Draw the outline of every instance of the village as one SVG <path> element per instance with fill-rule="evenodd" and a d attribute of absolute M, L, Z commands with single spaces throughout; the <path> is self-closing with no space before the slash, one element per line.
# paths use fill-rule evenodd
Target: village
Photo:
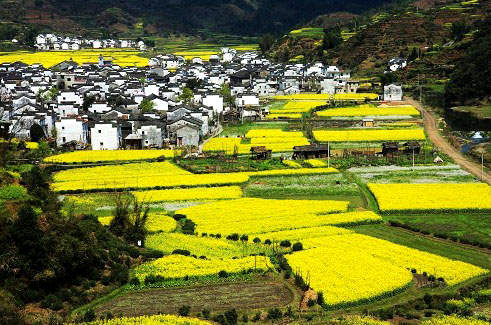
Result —
<path fill-rule="evenodd" d="M 0 64 L 0 86 L 2 121 L 9 124 L 9 132 L 16 138 L 30 140 L 32 125 L 38 125 L 42 128 L 45 138 L 54 140 L 58 148 L 104 150 L 156 148 L 171 148 L 187 146 L 199 147 L 203 140 L 219 133 L 223 122 L 260 121 L 268 116 L 270 98 L 312 92 L 328 95 L 356 93 L 360 86 L 360 81 L 351 78 L 350 72 L 319 63 L 309 64 L 274 64 L 262 57 L 256 52 L 240 52 L 224 47 L 220 54 L 211 56 L 207 62 L 198 56 L 188 61 L 182 57 L 174 55 L 160 55 L 150 59 L 147 68 L 123 67 L 113 64 L 111 57 L 99 56 L 98 62 L 88 62 L 80 65 L 72 61 L 64 61 L 49 70 L 38 64 L 28 65 L 21 62 Z M 387 85 L 383 94 L 372 99 L 390 101 L 402 101 L 402 87 L 394 85 Z M 278 118 L 288 120 L 288 114 Z M 362 97 L 358 97 L 360 103 L 366 100 Z M 42 39 L 52 39 L 47 35 Z M 370 124 L 369 118 L 365 123 Z"/>

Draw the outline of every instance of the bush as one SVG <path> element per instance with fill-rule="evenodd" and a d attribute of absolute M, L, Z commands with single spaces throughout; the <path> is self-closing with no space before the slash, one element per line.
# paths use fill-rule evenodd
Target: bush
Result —
<path fill-rule="evenodd" d="M 182 226 L 182 232 L 185 234 L 194 234 L 195 229 L 196 225 L 192 220 L 186 219 L 185 220 Z"/>
<path fill-rule="evenodd" d="M 235 233 L 233 234 L 229 235 L 225 238 L 228 240 L 237 241 L 239 240 L 239 234 Z"/>
<path fill-rule="evenodd" d="M 140 285 L 140 283 L 139 279 L 135 277 L 136 278 L 132 278 L 129 283 L 131 284 L 129 285 L 138 286 Z"/>
<path fill-rule="evenodd" d="M 322 306 L 325 304 L 324 295 L 323 297 L 323 292 L 318 292 L 317 303 L 321 306 Z"/>
<path fill-rule="evenodd" d="M 242 242 L 247 242 L 248 240 L 248 235 L 245 235 L 245 234 L 241 236 L 240 239 Z"/>
<path fill-rule="evenodd" d="M 172 217 L 177 221 L 179 221 L 186 218 L 186 216 L 182 214 L 176 214 Z"/>
<path fill-rule="evenodd" d="M 191 255 L 190 251 L 181 249 L 176 249 L 171 253 L 174 255 L 178 255 L 189 256 Z"/>
<path fill-rule="evenodd" d="M 292 251 L 299 251 L 303 250 L 303 246 L 302 243 L 298 242 L 297 242 L 295 243 L 294 243 L 292 247 Z"/>
<path fill-rule="evenodd" d="M 314 300 L 310 299 L 309 299 L 307 303 L 308 308 L 309 307 L 313 307 L 314 306 L 316 302 Z"/>
<path fill-rule="evenodd" d="M 242 317 L 242 321 L 243 323 L 247 323 L 249 322 L 249 318 L 247 314 L 244 314 Z"/>
<path fill-rule="evenodd" d="M 224 315 L 228 325 L 236 325 L 238 320 L 238 315 L 236 310 L 235 309 L 231 309 L 231 310 L 226 311 Z"/>
<path fill-rule="evenodd" d="M 278 308 L 273 308 L 268 311 L 268 313 L 267 318 L 271 320 L 277 320 L 281 318 L 282 318 L 283 315 L 281 310 Z"/>
<path fill-rule="evenodd" d="M 181 306 L 178 310 L 178 314 L 181 316 L 185 316 L 183 317 L 189 316 L 191 308 L 191 307 L 187 305 L 185 305 Z"/>
<path fill-rule="evenodd" d="M 264 242 L 264 244 L 269 245 L 273 244 L 272 243 L 270 239 L 266 239 Z"/>
<path fill-rule="evenodd" d="M 261 242 L 260 238 L 256 237 L 253 239 L 253 243 L 258 244 Z"/>
<path fill-rule="evenodd" d="M 291 246 L 291 242 L 288 240 L 284 240 L 280 242 L 280 246 L 286 248 L 292 247 Z"/>
<path fill-rule="evenodd" d="M 261 318 L 261 313 L 259 312 L 257 312 L 252 319 L 255 323 L 256 322 L 260 320 Z"/>
<path fill-rule="evenodd" d="M 96 319 L 96 315 L 93 309 L 90 309 L 86 311 L 83 317 L 83 321 L 86 322 L 91 322 L 95 320 Z"/>
<path fill-rule="evenodd" d="M 222 271 L 219 271 L 218 276 L 221 278 L 226 278 L 228 277 L 228 273 L 224 270 L 220 270 Z"/>
<path fill-rule="evenodd" d="M 203 309 L 201 313 L 202 313 L 203 317 L 203 318 L 208 319 L 209 319 L 211 312 L 210 310 L 205 308 L 206 309 Z"/>

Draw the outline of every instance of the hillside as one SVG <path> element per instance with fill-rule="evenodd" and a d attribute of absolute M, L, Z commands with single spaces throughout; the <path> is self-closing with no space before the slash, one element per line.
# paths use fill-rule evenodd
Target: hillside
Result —
<path fill-rule="evenodd" d="M 94 0 L 81 1 L 43 0 L 1 0 L 0 18 L 2 22 L 27 23 L 43 29 L 52 29 L 57 31 L 85 33 L 90 32 L 100 32 L 100 28 L 107 28 L 109 33 L 125 33 L 138 27 L 134 24 L 140 20 L 147 33 L 194 33 L 206 31 L 245 35 L 260 35 L 264 33 L 281 33 L 296 25 L 303 24 L 321 14 L 343 11 L 358 14 L 374 7 L 389 3 L 394 0 L 355 0 L 347 2 L 332 0 L 309 0 L 305 1 L 281 0 L 199 0 L 146 0 L 142 1 L 130 0 L 110 0 L 106 1 Z"/>

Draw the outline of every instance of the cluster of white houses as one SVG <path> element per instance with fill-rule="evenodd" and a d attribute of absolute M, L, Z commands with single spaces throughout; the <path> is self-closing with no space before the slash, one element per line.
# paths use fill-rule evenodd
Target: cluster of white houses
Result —
<path fill-rule="evenodd" d="M 140 41 L 121 39 L 87 39 L 80 37 L 62 36 L 54 34 L 39 34 L 36 38 L 34 47 L 38 50 L 43 51 L 54 50 L 75 51 L 83 49 L 125 48 L 130 49 L 146 50 L 146 46 L 144 42 Z"/>
<path fill-rule="evenodd" d="M 320 92 L 327 93 L 356 92 L 359 83 L 350 79 L 350 73 L 331 66 L 327 67 L 319 63 L 306 65 L 302 64 L 287 65 L 271 63 L 254 52 L 239 53 L 225 50 L 217 58 L 206 63 L 196 59 L 190 62 L 173 55 L 163 55 L 150 59 L 147 68 L 121 67 L 101 58 L 99 62 L 79 65 L 71 61 L 62 62 L 53 69 L 46 69 L 40 65 L 27 65 L 20 62 L 0 65 L 0 119 L 10 124 L 10 132 L 13 136 L 28 139 L 33 125 L 38 124 L 44 131 L 47 137 L 55 137 L 57 145 L 78 148 L 91 148 L 95 150 L 110 150 L 124 148 L 157 148 L 177 146 L 198 146 L 201 140 L 218 129 L 220 121 L 232 118 L 249 119 L 260 119 L 267 113 L 260 105 L 261 98 L 274 95 L 293 94 L 314 89 Z M 225 102 L 221 94 L 224 84 L 228 85 L 233 99 Z M 192 89 L 193 95 L 186 99 L 181 95 L 186 87 Z"/>

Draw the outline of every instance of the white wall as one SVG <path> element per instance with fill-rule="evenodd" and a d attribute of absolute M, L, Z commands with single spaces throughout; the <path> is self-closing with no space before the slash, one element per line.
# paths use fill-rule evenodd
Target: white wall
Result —
<path fill-rule="evenodd" d="M 55 122 L 55 126 L 57 133 L 57 144 L 58 146 L 71 141 L 77 141 L 81 142 L 86 143 L 86 141 L 83 130 L 83 122 L 75 119 L 64 119 Z"/>
<path fill-rule="evenodd" d="M 119 140 L 118 129 L 111 124 L 96 124 L 91 130 L 91 142 L 92 150 L 115 150 L 119 149 Z"/>

